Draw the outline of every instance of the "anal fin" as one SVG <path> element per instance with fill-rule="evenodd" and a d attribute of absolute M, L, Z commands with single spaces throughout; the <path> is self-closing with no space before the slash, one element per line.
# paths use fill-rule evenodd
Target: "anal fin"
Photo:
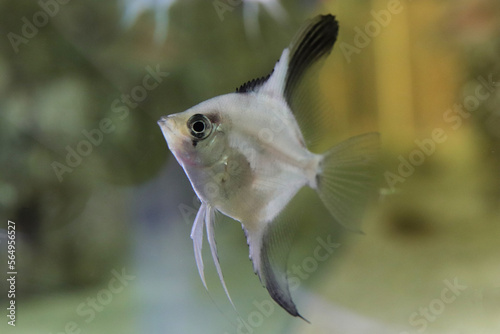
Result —
<path fill-rule="evenodd" d="M 299 317 L 308 322 L 298 311 L 290 293 L 289 284 L 287 274 L 287 262 L 293 237 L 293 224 L 289 221 L 285 219 L 283 215 L 280 215 L 270 223 L 261 223 L 257 229 L 248 230 L 244 228 L 250 253 L 250 258 L 253 262 L 254 270 L 274 301 L 290 314 L 295 317 Z"/>

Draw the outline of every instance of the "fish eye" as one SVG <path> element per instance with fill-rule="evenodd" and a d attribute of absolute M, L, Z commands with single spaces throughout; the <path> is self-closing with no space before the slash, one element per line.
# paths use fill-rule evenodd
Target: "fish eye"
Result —
<path fill-rule="evenodd" d="M 196 138 L 201 140 L 207 138 L 210 134 L 212 129 L 212 125 L 209 119 L 205 116 L 201 114 L 195 114 L 188 120 L 187 125 L 190 131 L 192 136 Z"/>

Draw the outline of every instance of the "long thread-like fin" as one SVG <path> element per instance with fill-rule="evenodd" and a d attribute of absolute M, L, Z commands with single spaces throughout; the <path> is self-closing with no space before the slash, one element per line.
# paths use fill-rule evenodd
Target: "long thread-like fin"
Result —
<path fill-rule="evenodd" d="M 207 204 L 207 209 L 205 213 L 205 221 L 207 233 L 207 236 L 215 266 L 220 280 L 225 292 L 233 307 L 236 309 L 226 286 L 223 276 L 219 261 L 218 256 L 215 238 L 215 209 L 208 205 Z"/>
<path fill-rule="evenodd" d="M 204 203 L 202 203 L 199 209 L 192 227 L 191 234 L 190 236 L 193 241 L 194 253 L 196 262 L 200 277 L 206 289 L 208 290 L 204 275 L 204 267 L 202 255 L 203 235 L 204 226 L 206 218 L 207 205 Z"/>
<path fill-rule="evenodd" d="M 338 222 L 349 229 L 359 232 L 364 210 L 369 200 L 377 194 L 377 180 L 380 173 L 378 161 L 379 149 L 379 133 L 368 133 L 350 138 L 340 143 L 324 154 L 316 179 L 317 191 L 323 203 Z"/>

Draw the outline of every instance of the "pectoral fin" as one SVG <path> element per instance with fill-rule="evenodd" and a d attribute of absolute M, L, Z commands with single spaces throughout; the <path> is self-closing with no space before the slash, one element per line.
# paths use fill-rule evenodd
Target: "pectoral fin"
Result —
<path fill-rule="evenodd" d="M 191 238 L 193 242 L 195 258 L 201 280 L 206 289 L 208 290 L 204 275 L 204 267 L 202 255 L 203 235 L 203 230 L 205 224 L 206 226 L 207 236 L 210 248 L 215 266 L 220 280 L 225 292 L 234 308 L 234 304 L 230 296 L 224 280 L 218 257 L 218 256 L 215 238 L 215 209 L 206 203 L 202 203 L 194 222 L 191 233 Z"/>
<path fill-rule="evenodd" d="M 208 240 L 210 247 L 213 259 L 218 275 L 225 292 L 233 307 L 235 307 L 233 302 L 231 298 L 225 283 L 219 261 L 218 256 L 215 238 L 215 209 L 210 206 L 208 206 L 206 213 L 205 220 Z"/>
<path fill-rule="evenodd" d="M 204 267 L 202 255 L 203 236 L 203 232 L 205 221 L 207 205 L 203 202 L 199 209 L 192 227 L 191 234 L 190 236 L 193 241 L 194 253 L 196 262 L 200 277 L 206 289 L 207 287 L 204 275 Z"/>

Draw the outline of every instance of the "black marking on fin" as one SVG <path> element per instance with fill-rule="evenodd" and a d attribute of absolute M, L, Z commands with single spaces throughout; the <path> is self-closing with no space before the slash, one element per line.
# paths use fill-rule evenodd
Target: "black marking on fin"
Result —
<path fill-rule="evenodd" d="M 281 285 L 279 280 L 276 276 L 276 273 L 270 261 L 272 255 L 269 252 L 270 236 L 271 230 L 268 228 L 264 236 L 264 241 L 262 245 L 260 254 L 261 262 L 261 273 L 265 286 L 273 300 L 291 315 L 293 316 L 302 318 L 306 322 L 310 323 L 307 319 L 300 315 L 293 301 L 289 290 L 288 279 L 286 274 L 286 270 L 282 273 L 277 273 L 283 275 Z"/>
<path fill-rule="evenodd" d="M 269 78 L 272 74 L 274 70 L 269 74 L 260 78 L 254 79 L 245 83 L 238 88 L 236 89 L 236 93 L 244 93 L 254 91 L 263 85 Z"/>
<path fill-rule="evenodd" d="M 249 248 L 251 247 L 249 240 L 249 233 L 246 228 L 245 228 L 242 223 L 242 228 L 244 232 L 245 238 L 246 241 Z M 256 275 L 258 276 L 262 284 L 262 281 L 260 275 L 255 267 L 254 265 L 253 267 L 253 260 L 250 252 L 249 257 L 249 259 L 252 263 L 253 270 Z"/>
<path fill-rule="evenodd" d="M 339 27 L 338 23 L 332 14 L 318 16 L 315 18 L 297 34 L 294 40 L 291 44 L 291 57 L 289 64 L 284 91 L 286 100 L 290 103 L 293 93 L 305 70 L 322 57 L 330 53 L 337 38 Z"/>

